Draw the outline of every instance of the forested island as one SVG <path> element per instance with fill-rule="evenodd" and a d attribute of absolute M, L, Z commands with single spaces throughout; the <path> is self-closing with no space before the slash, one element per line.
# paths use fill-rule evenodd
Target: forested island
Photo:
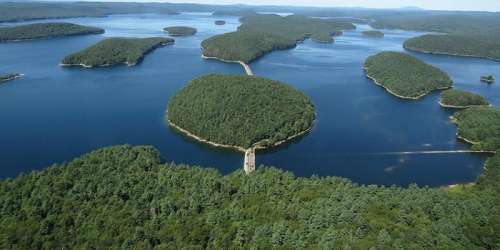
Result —
<path fill-rule="evenodd" d="M 197 30 L 196 28 L 185 26 L 172 26 L 162 29 L 166 32 L 171 36 L 188 36 L 196 34 Z"/>
<path fill-rule="evenodd" d="M 486 75 L 488 76 L 481 76 L 480 79 L 481 81 L 486 83 L 491 84 L 495 82 L 495 80 L 494 76 L 490 75 Z"/>
<path fill-rule="evenodd" d="M 383 32 L 375 30 L 371 30 L 367 31 L 363 31 L 362 34 L 369 37 L 381 38 L 385 36 Z"/>
<path fill-rule="evenodd" d="M 225 25 L 226 23 L 226 21 L 222 20 L 217 20 L 213 23 L 215 23 L 215 25 Z"/>
<path fill-rule="evenodd" d="M 246 16 L 241 18 L 242 25 L 238 27 L 238 31 L 215 36 L 207 39 L 202 42 L 203 56 L 216 58 L 227 61 L 241 61 L 248 63 L 274 50 L 288 49 L 294 47 L 298 42 L 310 37 L 315 41 L 327 43 L 333 42 L 333 36 L 341 34 L 342 30 L 356 28 L 352 23 L 342 21 L 325 19 L 317 19 L 301 16 L 290 16 L 282 17 L 278 15 L 260 14 Z"/>
<path fill-rule="evenodd" d="M 43 39 L 59 37 L 80 35 L 97 34 L 101 34 L 105 32 L 103 29 L 94 27 L 86 26 L 79 25 L 70 23 L 36 23 L 34 24 L 21 25 L 13 27 L 6 27 L 0 28 L 0 42 L 18 41 L 39 39 Z"/>
<path fill-rule="evenodd" d="M 490 104 L 485 98 L 480 95 L 465 91 L 453 89 L 449 89 L 451 90 L 446 90 L 441 93 L 441 98 L 439 103 L 442 107 L 451 108 L 468 108 L 474 106 L 489 106 Z"/>
<path fill-rule="evenodd" d="M 500 109 L 493 107 L 472 107 L 459 112 L 458 112 L 453 115 L 453 120 L 458 124 L 458 137 L 472 144 L 472 149 L 482 151 L 494 152 L 500 149 Z"/>
<path fill-rule="evenodd" d="M 6 74 L 0 75 L 0 83 L 10 81 L 18 78 L 22 76 L 21 74 L 13 73 L 9 73 L 11 74 Z"/>
<path fill-rule="evenodd" d="M 450 77 L 445 72 L 418 59 L 407 54 L 396 52 L 383 52 L 369 57 L 365 62 L 364 67 L 367 77 L 371 79 L 378 85 L 382 86 L 390 93 L 398 97 L 406 99 L 418 99 L 424 96 L 434 90 L 446 89 L 451 88 L 453 83 Z"/>
<path fill-rule="evenodd" d="M 103 40 L 92 46 L 81 51 L 65 57 L 60 64 L 63 66 L 79 66 L 91 68 L 91 67 L 104 66 L 112 66 L 120 64 L 125 64 L 128 66 L 133 66 L 139 63 L 146 54 L 159 47 L 174 43 L 174 39 L 168 38 L 153 37 L 151 38 L 110 38 Z"/>
<path fill-rule="evenodd" d="M 167 116 L 169 123 L 194 138 L 218 146 L 233 148 L 242 151 L 251 148 L 266 148 L 281 143 L 310 129 L 315 117 L 314 107 L 309 98 L 300 92 L 289 86 L 280 82 L 253 76 L 221 75 L 206 75 L 191 81 L 187 86 L 172 97 L 169 102 Z"/>
<path fill-rule="evenodd" d="M 203 249 L 207 248 L 222 249 L 254 248 L 259 249 L 335 249 L 339 248 L 366 249 L 494 249 L 500 242 L 498 236 L 500 221 L 498 206 L 500 156 L 488 159 L 487 169 L 475 185 L 450 189 L 418 187 L 414 184 L 407 188 L 358 185 L 346 179 L 335 177 L 296 178 L 292 173 L 273 168 L 261 167 L 249 177 L 240 170 L 222 177 L 215 169 L 161 162 L 159 152 L 151 147 L 116 146 L 97 150 L 66 163 L 56 165 L 11 179 L 0 180 L 0 240 L 0 249 L 100 249 L 121 248 L 144 249 Z"/>
<path fill-rule="evenodd" d="M 479 39 L 473 36 L 457 35 L 446 34 L 444 35 L 425 35 L 409 39 L 404 44 L 404 48 L 408 50 L 426 53 L 459 56 L 484 58 L 494 60 L 500 60 L 500 45 Z"/>

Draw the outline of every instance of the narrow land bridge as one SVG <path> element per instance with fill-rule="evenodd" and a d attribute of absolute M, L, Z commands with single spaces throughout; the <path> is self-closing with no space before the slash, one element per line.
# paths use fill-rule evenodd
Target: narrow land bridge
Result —
<path fill-rule="evenodd" d="M 255 152 L 255 149 L 256 148 L 252 147 L 245 151 L 244 164 L 244 170 L 246 174 L 249 174 L 256 170 Z M 239 64 L 242 65 L 245 70 L 246 74 L 250 76 L 253 76 L 254 74 L 249 65 L 242 61 L 239 61 Z"/>

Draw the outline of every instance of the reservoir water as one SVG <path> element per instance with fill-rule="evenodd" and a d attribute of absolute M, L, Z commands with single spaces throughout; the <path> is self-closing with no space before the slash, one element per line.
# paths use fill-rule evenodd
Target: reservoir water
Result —
<path fill-rule="evenodd" d="M 183 13 L 179 15 L 144 14 L 138 15 L 116 15 L 104 18 L 75 18 L 62 20 L 80 24 L 96 26 L 106 29 L 106 34 L 56 39 L 0 44 L 0 72 L 24 73 L 25 77 L 0 85 L 0 178 L 14 177 L 23 172 L 41 169 L 53 163 L 64 162 L 97 148 L 119 144 L 152 145 L 160 150 L 165 161 L 218 168 L 223 175 L 242 167 L 243 156 L 235 152 L 210 147 L 193 141 L 179 134 L 166 125 L 164 115 L 169 98 L 192 78 L 209 73 L 245 74 L 240 65 L 201 59 L 200 42 L 210 36 L 235 30 L 239 24 L 236 17 L 224 17 L 228 25 L 216 26 L 213 21 L 221 18 L 205 13 Z M 310 96 L 317 109 L 317 120 L 311 133 L 287 145 L 257 154 L 257 164 L 276 167 L 293 172 L 296 176 L 342 176 L 362 184 L 405 185 L 412 184 L 435 186 L 471 182 L 481 173 L 486 156 L 467 153 L 439 153 L 434 151 L 468 150 L 468 145 L 455 140 L 456 126 L 448 120 L 453 111 L 441 109 L 437 102 L 440 94 L 434 93 L 418 101 L 408 101 L 395 98 L 365 78 L 362 68 L 365 58 L 383 50 L 403 51 L 402 42 L 421 33 L 387 30 L 384 39 L 363 37 L 360 32 L 370 27 L 358 24 L 358 29 L 337 37 L 335 44 L 319 44 L 308 40 L 291 50 L 273 52 L 250 64 L 256 75 L 287 82 Z M 175 45 L 157 49 L 147 56 L 142 63 L 134 67 L 123 66 L 97 69 L 63 68 L 57 65 L 64 56 L 93 44 L 107 37 L 124 36 L 138 37 L 167 36 L 160 29 L 172 25 L 186 25 L 196 27 L 199 32 L 193 37 L 176 38 Z M 429 55 L 410 53 L 448 72 L 454 81 L 456 88 L 475 92 L 484 96 L 495 105 L 500 104 L 500 94 L 498 85 L 488 86 L 479 82 L 480 75 L 500 73 L 500 63 L 479 59 Z"/>

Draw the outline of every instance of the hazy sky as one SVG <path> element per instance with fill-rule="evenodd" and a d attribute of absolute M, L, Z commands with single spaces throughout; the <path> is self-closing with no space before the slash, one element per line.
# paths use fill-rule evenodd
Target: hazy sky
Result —
<path fill-rule="evenodd" d="M 500 0 L 91 0 L 94 1 L 115 1 L 122 2 L 126 1 L 133 2 L 185 2 L 196 3 L 219 4 L 229 4 L 242 3 L 252 5 L 292 5 L 317 6 L 357 7 L 382 8 L 396 8 L 410 6 L 416 6 L 427 9 L 456 10 L 481 10 L 500 11 Z"/>

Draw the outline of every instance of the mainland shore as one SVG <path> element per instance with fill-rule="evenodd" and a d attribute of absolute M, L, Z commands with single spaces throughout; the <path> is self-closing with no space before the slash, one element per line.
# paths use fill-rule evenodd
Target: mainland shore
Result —
<path fill-rule="evenodd" d="M 408 46 L 403 46 L 404 48 L 405 49 L 410 51 L 422 53 L 426 54 L 437 55 L 444 55 L 448 56 L 465 57 L 471 58 L 484 59 L 491 60 L 493 61 L 500 62 L 500 59 L 486 56 L 472 55 L 459 54 L 447 52 L 433 51 L 429 51 L 412 47 Z"/>

